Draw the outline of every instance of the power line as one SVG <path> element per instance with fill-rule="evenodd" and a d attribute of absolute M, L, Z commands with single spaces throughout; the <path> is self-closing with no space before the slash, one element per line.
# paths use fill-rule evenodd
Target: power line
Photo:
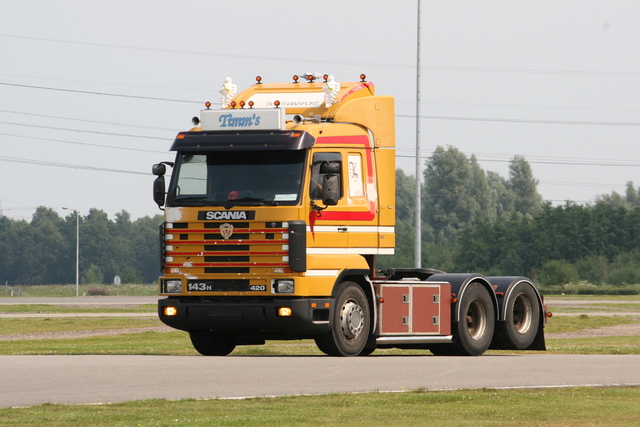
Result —
<path fill-rule="evenodd" d="M 612 162 L 606 163 L 594 161 L 595 162 L 577 161 L 561 161 L 545 160 L 547 161 L 539 160 L 531 160 L 527 159 L 527 163 L 532 164 L 545 164 L 558 165 L 581 166 L 593 166 L 616 167 L 640 167 L 640 163 L 614 163 Z M 510 163 L 513 160 L 507 159 L 496 159 L 480 158 L 476 157 L 477 161 L 490 162 Z M 407 158 L 416 158 L 415 154 L 400 154 L 396 153 L 396 157 Z"/>
<path fill-rule="evenodd" d="M 0 85 L 25 88 L 45 90 L 56 91 L 71 93 L 87 94 L 104 96 L 119 97 L 137 99 L 160 101 L 203 104 L 203 101 L 186 100 L 180 99 L 165 98 L 141 96 L 136 95 L 116 94 L 111 93 L 68 89 L 48 87 L 42 86 L 28 85 L 4 82 L 0 82 Z"/>
<path fill-rule="evenodd" d="M 640 122 L 620 122 L 598 121 L 581 121 L 559 120 L 544 120 L 524 119 L 494 118 L 472 117 L 442 116 L 421 115 L 420 119 L 446 120 L 463 121 L 497 122 L 514 123 L 548 124 L 567 125 L 580 125 L 603 126 L 640 126 Z M 396 114 L 395 117 L 404 118 L 411 118 L 415 119 L 416 115 L 404 114 Z"/>
<path fill-rule="evenodd" d="M 5 34 L 0 34 L 0 37 L 45 42 L 129 50 L 187 55 L 234 58 L 257 60 L 268 60 L 312 63 L 379 67 L 392 68 L 401 68 L 414 69 L 416 65 L 408 64 L 400 64 L 378 63 L 320 59 L 293 57 L 259 56 L 260 55 L 235 54 L 174 49 L 134 46 L 66 40 Z M 501 68 L 427 65 L 420 69 L 441 71 L 486 72 L 505 73 L 538 74 L 579 75 L 614 76 L 626 76 L 635 77 L 640 76 L 640 72 L 632 71 L 611 71 L 530 69 Z"/>
<path fill-rule="evenodd" d="M 36 137 L 20 135 L 5 133 L 0 132 L 0 135 L 21 138 L 40 140 L 47 141 L 63 143 L 79 145 L 122 150 L 144 152 L 168 154 L 165 151 L 149 150 L 127 147 L 111 146 L 107 145 L 90 143 L 86 143 L 64 140 L 40 137 Z"/>
<path fill-rule="evenodd" d="M 50 126 L 30 124 L 19 123 L 13 122 L 0 121 L 0 124 L 28 127 L 33 128 L 37 128 L 53 130 L 71 131 L 75 132 L 96 134 L 113 136 L 134 137 L 132 138 L 150 139 L 166 141 L 170 141 L 173 139 L 156 137 L 141 135 L 125 134 L 108 132 L 88 130 L 77 129 L 69 128 L 63 128 Z"/>
<path fill-rule="evenodd" d="M 36 76 L 20 74 L 19 75 L 15 74 L 0 73 L 0 76 L 13 78 L 43 80 L 88 84 L 131 87 L 139 88 L 168 90 L 179 91 L 185 91 L 202 93 L 202 89 L 153 85 L 147 85 L 130 83 L 116 82 L 110 82 L 86 80 L 63 78 L 58 78 L 46 76 Z"/>
<path fill-rule="evenodd" d="M 135 124 L 127 124 L 110 122 L 66 117 L 24 112 L 0 109 L 0 112 L 12 114 L 29 116 L 41 118 L 47 118 L 80 122 L 113 126 L 129 127 L 143 129 L 161 130 L 170 131 L 175 131 L 175 129 L 150 126 L 139 125 Z"/>
<path fill-rule="evenodd" d="M 96 167 L 90 166 L 69 164 L 65 163 L 52 162 L 27 159 L 10 157 L 0 156 L 0 161 L 15 163 L 20 163 L 36 165 L 56 167 L 97 171 L 106 172 L 120 173 L 140 175 L 144 175 L 148 176 L 151 174 L 142 172 Z"/>

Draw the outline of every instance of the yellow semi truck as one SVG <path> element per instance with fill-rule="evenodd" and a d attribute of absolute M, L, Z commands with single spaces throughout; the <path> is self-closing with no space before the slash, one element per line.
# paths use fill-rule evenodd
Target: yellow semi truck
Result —
<path fill-rule="evenodd" d="M 376 269 L 376 255 L 393 254 L 395 243 L 395 118 L 393 97 L 375 95 L 374 85 L 362 74 L 359 81 L 337 82 L 332 76 L 308 74 L 294 77 L 290 83 L 270 84 L 257 77 L 256 83 L 238 94 L 229 77 L 220 89 L 222 109 L 211 109 L 208 103 L 189 131 L 179 133 L 170 149 L 176 152 L 175 161 L 154 165 L 154 200 L 165 213 L 160 233 L 162 275 L 159 279 L 159 317 L 166 325 L 188 332 L 195 349 L 203 355 L 228 355 L 238 345 L 265 344 L 265 340 L 314 339 L 320 350 L 331 356 L 369 355 L 377 348 L 425 348 L 438 355 L 481 355 L 488 349 L 545 349 L 543 330 L 547 314 L 541 296 L 530 279 L 522 277 L 487 277 L 477 274 L 451 274 L 429 269 Z M 167 189 L 165 181 L 166 164 L 173 168 Z"/>

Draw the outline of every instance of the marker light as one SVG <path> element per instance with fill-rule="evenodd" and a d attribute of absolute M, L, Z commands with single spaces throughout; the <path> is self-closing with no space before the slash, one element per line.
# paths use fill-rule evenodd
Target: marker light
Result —
<path fill-rule="evenodd" d="M 261 76 L 257 76 L 256 79 L 257 84 L 261 84 L 262 78 Z"/>
<path fill-rule="evenodd" d="M 288 317 L 292 316 L 292 309 L 289 307 L 279 307 L 277 310 L 277 315 L 280 317 Z"/>
<path fill-rule="evenodd" d="M 231 101 L 229 105 L 232 107 L 230 108 L 234 108 L 236 107 L 236 103 L 235 101 Z"/>
<path fill-rule="evenodd" d="M 205 101 L 205 105 L 206 109 L 210 109 L 211 105 L 211 103 L 207 101 L 206 103 Z"/>
<path fill-rule="evenodd" d="M 327 81 L 329 76 L 328 74 L 324 74 L 323 77 L 325 84 Z"/>
<path fill-rule="evenodd" d="M 361 74 L 360 77 L 361 81 L 364 82 L 366 81 L 366 76 L 365 74 Z"/>
<path fill-rule="evenodd" d="M 315 78 L 316 77 L 312 74 L 307 74 L 307 76 L 306 77 L 309 83 L 313 83 Z"/>
<path fill-rule="evenodd" d="M 293 77 L 294 83 L 299 83 L 298 80 L 299 80 L 299 76 L 298 75 L 294 75 Z"/>
<path fill-rule="evenodd" d="M 170 317 L 176 316 L 178 313 L 178 311 L 176 307 L 169 306 L 165 306 L 163 310 L 164 315 Z"/>
<path fill-rule="evenodd" d="M 278 100 L 274 101 L 274 104 L 276 108 L 279 108 L 280 104 L 280 102 L 281 101 Z"/>
<path fill-rule="evenodd" d="M 248 104 L 250 108 L 253 108 L 254 104 L 254 103 L 253 101 L 249 101 Z"/>
<path fill-rule="evenodd" d="M 244 108 L 245 104 L 245 103 L 244 101 L 240 101 L 240 102 L 239 104 L 241 108 Z"/>

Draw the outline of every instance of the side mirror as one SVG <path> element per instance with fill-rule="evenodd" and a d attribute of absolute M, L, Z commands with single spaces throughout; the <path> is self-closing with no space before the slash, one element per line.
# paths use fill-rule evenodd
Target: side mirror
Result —
<path fill-rule="evenodd" d="M 333 161 L 322 161 L 321 165 L 320 166 L 320 173 L 331 174 L 339 174 L 340 172 L 341 166 L 341 162 Z"/>
<path fill-rule="evenodd" d="M 333 206 L 337 205 L 340 197 L 340 183 L 338 175 L 325 175 L 323 179 L 322 196 L 322 201 L 325 206 Z"/>
<path fill-rule="evenodd" d="M 153 198 L 156 204 L 161 208 L 165 203 L 166 190 L 165 189 L 165 180 L 164 175 L 160 175 L 153 181 Z"/>
<path fill-rule="evenodd" d="M 166 171 L 166 167 L 164 163 L 159 163 L 161 164 L 154 164 L 152 168 L 152 171 L 153 175 L 160 176 L 161 176 L 165 175 Z"/>

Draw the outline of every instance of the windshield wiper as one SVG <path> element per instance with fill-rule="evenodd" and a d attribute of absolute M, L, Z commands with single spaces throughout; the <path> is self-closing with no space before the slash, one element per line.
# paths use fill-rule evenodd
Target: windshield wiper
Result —
<path fill-rule="evenodd" d="M 183 205 L 186 203 L 190 206 L 223 206 L 223 203 L 209 200 L 206 196 L 178 196 L 173 199 L 173 203 Z"/>
<path fill-rule="evenodd" d="M 267 205 L 274 206 L 278 206 L 278 203 L 273 201 L 267 201 L 263 198 L 245 197 L 226 201 L 225 204 L 227 205 L 258 206 L 262 206 Z"/>

